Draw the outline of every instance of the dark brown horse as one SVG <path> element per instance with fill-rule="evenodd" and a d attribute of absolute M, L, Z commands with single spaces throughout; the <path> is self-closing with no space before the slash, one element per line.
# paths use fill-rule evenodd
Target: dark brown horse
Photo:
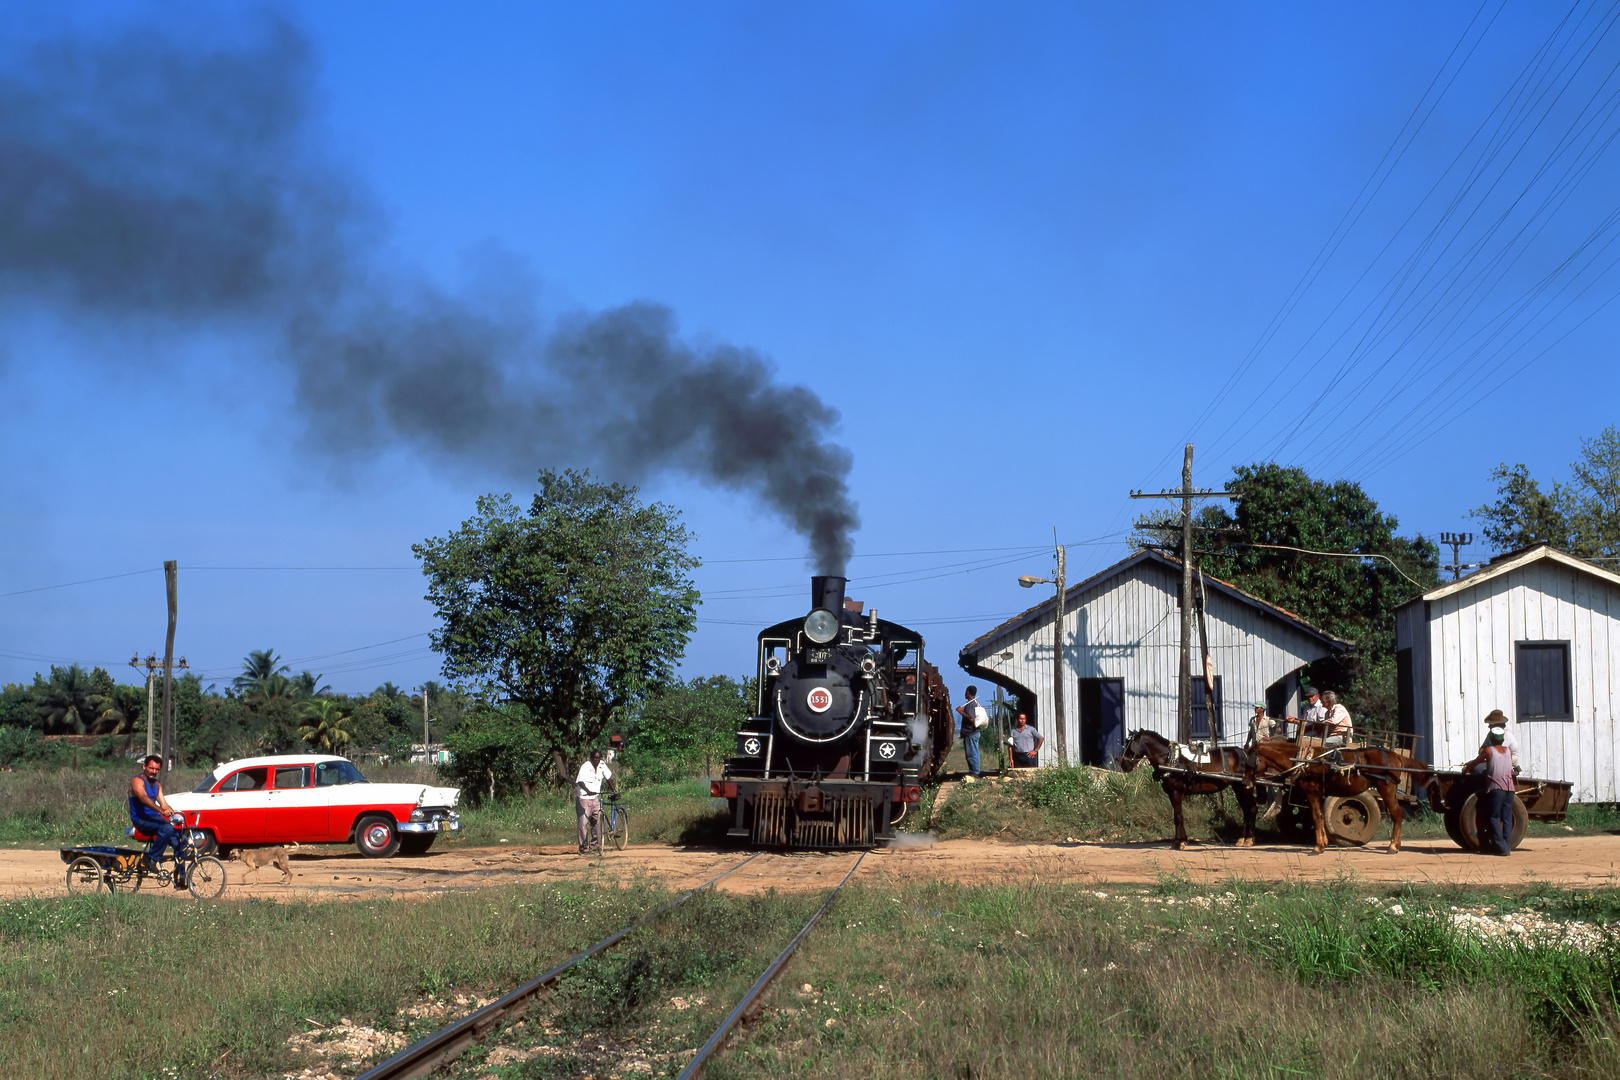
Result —
<path fill-rule="evenodd" d="M 1180 757 L 1178 746 L 1152 731 L 1138 730 L 1130 732 L 1117 762 L 1123 771 L 1130 772 L 1144 759 L 1154 767 L 1154 779 L 1161 784 L 1172 805 L 1175 825 L 1174 849 L 1183 851 L 1188 840 L 1183 817 L 1183 801 L 1186 795 L 1218 793 L 1230 787 L 1234 790 L 1244 816 L 1243 832 L 1236 846 L 1253 847 L 1257 803 L 1254 786 L 1256 759 L 1248 752 L 1238 747 L 1214 747 L 1210 761 L 1196 763 Z"/>
<path fill-rule="evenodd" d="M 1301 748 L 1288 740 L 1264 740 L 1253 748 L 1260 774 L 1286 780 L 1304 797 L 1311 810 L 1315 834 L 1315 852 L 1321 854 L 1328 844 L 1324 803 L 1327 797 L 1357 796 L 1375 787 L 1392 822 L 1392 837 L 1387 851 L 1394 853 L 1400 850 L 1403 815 L 1397 789 L 1405 775 L 1414 776 L 1413 790 L 1426 789 L 1433 809 L 1443 812 L 1439 789 L 1431 767 L 1425 762 L 1393 750 L 1375 746 L 1347 747 L 1322 751 L 1318 757 L 1300 761 Z"/>

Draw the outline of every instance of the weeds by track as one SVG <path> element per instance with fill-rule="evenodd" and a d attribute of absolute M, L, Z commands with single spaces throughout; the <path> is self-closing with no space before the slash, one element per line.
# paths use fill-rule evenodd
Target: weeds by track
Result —
<path fill-rule="evenodd" d="M 640 926 L 680 905 L 758 857 L 760 853 L 755 853 L 667 904 L 645 915 L 491 1003 L 417 1042 L 386 1061 L 366 1071 L 356 1080 L 405 1080 L 427 1076 L 500 1025 L 521 1016 L 533 998 L 571 968 L 616 944 Z"/>
<path fill-rule="evenodd" d="M 427 1076 L 506 1023 L 522 1017 L 533 999 L 573 967 L 617 944 L 635 930 L 714 885 L 764 853 L 758 852 L 578 953 L 507 994 L 430 1035 L 360 1075 L 356 1080 L 411 1080 Z M 781 953 L 772 961 L 680 1073 L 679 1080 L 690 1080 L 698 1075 L 707 1059 L 724 1044 L 727 1035 L 751 1008 L 828 909 L 866 857 L 863 851 Z"/>

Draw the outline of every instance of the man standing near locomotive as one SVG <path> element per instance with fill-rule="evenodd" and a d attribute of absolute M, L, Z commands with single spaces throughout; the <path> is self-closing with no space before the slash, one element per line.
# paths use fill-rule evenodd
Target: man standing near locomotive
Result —
<path fill-rule="evenodd" d="M 1038 766 L 1038 751 L 1045 741 L 1035 727 L 1028 724 L 1026 714 L 1019 713 L 1008 741 L 1009 745 L 1012 749 L 1013 768 L 1033 768 Z"/>
<path fill-rule="evenodd" d="M 602 838 L 598 824 L 601 810 L 600 794 L 604 781 L 610 791 L 616 790 L 611 771 L 603 762 L 600 750 L 592 749 L 589 761 L 581 765 L 576 780 L 579 854 L 585 854 L 593 842 L 600 848 Z"/>
<path fill-rule="evenodd" d="M 979 743 L 979 733 L 988 723 L 988 713 L 982 704 L 976 700 L 977 687 L 971 685 L 966 688 L 966 700 L 956 710 L 962 718 L 960 731 L 970 776 L 976 779 L 981 776 L 981 767 Z"/>

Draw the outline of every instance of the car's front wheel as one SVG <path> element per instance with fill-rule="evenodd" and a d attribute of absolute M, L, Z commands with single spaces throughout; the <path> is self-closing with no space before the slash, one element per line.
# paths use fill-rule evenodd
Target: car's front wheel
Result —
<path fill-rule="evenodd" d="M 214 832 L 208 829 L 195 828 L 190 830 L 189 836 L 190 842 L 199 856 L 215 855 L 220 851 Z"/>
<path fill-rule="evenodd" d="M 385 858 L 393 856 L 400 847 L 400 834 L 391 818 L 381 815 L 374 815 L 361 819 L 356 828 L 356 845 L 363 856 L 374 858 Z"/>

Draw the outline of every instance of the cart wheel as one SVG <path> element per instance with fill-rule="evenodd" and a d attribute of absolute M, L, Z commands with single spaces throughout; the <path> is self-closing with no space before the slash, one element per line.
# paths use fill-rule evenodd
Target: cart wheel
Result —
<path fill-rule="evenodd" d="M 1382 822 L 1382 812 L 1377 800 L 1371 793 L 1365 792 L 1354 796 L 1325 799 L 1324 812 L 1328 834 L 1335 842 L 1355 846 L 1362 846 L 1374 839 Z"/>
<path fill-rule="evenodd" d="M 225 866 L 217 859 L 211 856 L 204 856 L 192 863 L 186 872 L 186 884 L 192 896 L 198 899 L 214 899 L 222 894 L 227 883 Z"/>
<path fill-rule="evenodd" d="M 78 895 L 84 895 L 111 890 L 101 866 L 94 860 L 88 857 L 80 857 L 75 859 L 68 865 L 66 873 L 66 885 L 69 892 Z"/>
<path fill-rule="evenodd" d="M 1447 834 L 1457 845 L 1465 850 L 1477 851 L 1477 845 L 1471 842 L 1462 827 L 1462 805 L 1446 809 L 1444 816 L 1444 821 Z"/>
<path fill-rule="evenodd" d="M 1482 802 L 1477 794 L 1468 797 L 1459 811 L 1459 827 L 1464 837 L 1464 847 L 1471 851 L 1484 851 L 1480 838 L 1489 836 L 1489 822 Z M 1510 850 L 1518 849 L 1523 839 L 1528 825 L 1528 812 L 1521 799 L 1515 794 L 1513 802 L 1512 825 L 1510 840 Z"/>

